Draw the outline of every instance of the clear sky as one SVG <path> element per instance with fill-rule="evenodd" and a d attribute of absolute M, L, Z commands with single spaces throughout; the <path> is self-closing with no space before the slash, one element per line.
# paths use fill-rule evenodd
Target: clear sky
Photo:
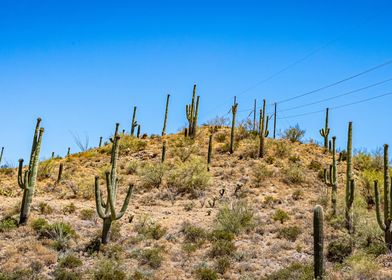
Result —
<path fill-rule="evenodd" d="M 260 102 L 264 97 L 270 103 L 313 90 L 360 72 L 392 59 L 391 1 L 139 1 L 26 1 L 0 1 L 0 115 L 1 123 L 0 146 L 5 146 L 5 162 L 15 165 L 20 157 L 28 158 L 36 118 L 41 116 L 46 130 L 43 142 L 42 157 L 48 158 L 53 151 L 64 156 L 68 146 L 77 151 L 72 134 L 89 135 L 91 145 L 97 145 L 100 136 L 107 137 L 113 132 L 115 122 L 120 122 L 123 128 L 129 129 L 133 105 L 138 105 L 138 118 L 143 132 L 161 133 L 166 93 L 172 94 L 167 130 L 173 133 L 185 124 L 185 104 L 190 101 L 193 84 L 197 83 L 201 99 L 200 122 L 226 114 L 230 107 L 234 95 L 238 95 L 240 119 L 247 116 L 255 98 Z M 356 148 L 366 147 L 371 151 L 392 139 L 392 130 L 390 126 L 392 96 L 330 111 L 331 134 L 337 136 L 339 146 L 345 146 L 347 122 L 354 121 L 354 144 Z M 279 111 L 370 85 L 392 77 L 392 64 L 330 88 L 277 106 Z M 318 104 L 279 113 L 279 117 L 288 117 L 365 99 L 392 91 L 392 81 L 375 87 Z M 306 138 L 322 139 L 317 132 L 324 124 L 324 113 L 278 120 L 278 128 L 283 129 L 298 122 L 306 131 Z M 274 75 L 290 65 L 287 70 Z"/>

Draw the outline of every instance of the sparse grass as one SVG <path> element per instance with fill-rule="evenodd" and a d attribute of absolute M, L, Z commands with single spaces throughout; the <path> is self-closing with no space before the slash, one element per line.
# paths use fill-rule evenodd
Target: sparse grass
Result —
<path fill-rule="evenodd" d="M 281 209 L 277 209 L 272 217 L 274 221 L 278 221 L 282 224 L 290 219 L 289 215 L 288 214 L 288 213 Z"/>
<path fill-rule="evenodd" d="M 235 202 L 231 205 L 226 205 L 222 207 L 219 211 L 217 215 L 216 221 L 218 228 L 232 233 L 234 234 L 238 234 L 243 231 L 249 229 L 253 227 L 253 220 L 254 212 L 245 201 L 241 200 Z"/>

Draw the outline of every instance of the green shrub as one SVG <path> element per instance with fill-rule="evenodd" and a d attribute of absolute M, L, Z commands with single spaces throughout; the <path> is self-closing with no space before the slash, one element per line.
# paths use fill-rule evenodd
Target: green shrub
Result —
<path fill-rule="evenodd" d="M 217 280 L 218 278 L 217 273 L 213 270 L 207 267 L 200 267 L 196 269 L 194 273 L 195 275 L 195 279 L 200 280 Z"/>
<path fill-rule="evenodd" d="M 292 195 L 292 198 L 297 201 L 298 200 L 302 199 L 304 195 L 303 191 L 301 190 L 295 190 Z"/>
<path fill-rule="evenodd" d="M 57 280 L 77 280 L 81 279 L 80 275 L 81 274 L 76 272 L 68 270 L 64 268 L 57 268 L 54 273 L 54 279 Z"/>
<path fill-rule="evenodd" d="M 11 217 L 7 217 L 0 221 L 0 232 L 4 232 L 11 231 L 13 229 L 17 228 L 18 224 L 18 221 L 15 219 Z"/>
<path fill-rule="evenodd" d="M 172 152 L 174 157 L 180 159 L 181 162 L 184 162 L 190 159 L 191 155 L 196 154 L 199 150 L 197 146 L 196 147 L 195 142 L 192 138 L 179 137 L 173 144 L 172 148 Z"/>
<path fill-rule="evenodd" d="M 285 176 L 284 181 L 289 184 L 290 183 L 294 184 L 298 184 L 302 183 L 306 181 L 303 168 L 300 165 L 296 164 L 289 164 L 289 166 L 285 171 Z"/>
<path fill-rule="evenodd" d="M 233 241 L 235 239 L 235 235 L 231 232 L 227 231 L 223 229 L 215 229 L 210 233 L 209 238 L 212 242 L 216 241 L 221 240 Z"/>
<path fill-rule="evenodd" d="M 261 278 L 261 280 L 310 280 L 314 279 L 313 265 L 311 264 L 296 263 L 298 262 L 292 264 L 287 267 L 282 269 L 267 276 L 268 277 Z"/>
<path fill-rule="evenodd" d="M 236 250 L 236 247 L 233 241 L 226 240 L 222 239 L 217 239 L 219 240 L 213 241 L 209 254 L 212 258 L 228 256 L 232 256 Z"/>
<path fill-rule="evenodd" d="M 59 264 L 59 266 L 63 268 L 67 268 L 71 269 L 76 268 L 82 266 L 83 263 L 82 263 L 81 259 L 76 256 L 72 254 L 70 254 L 60 259 Z"/>
<path fill-rule="evenodd" d="M 128 164 L 126 170 L 127 174 L 130 175 L 136 174 L 138 170 L 139 166 L 139 162 L 135 160 L 131 160 Z"/>
<path fill-rule="evenodd" d="M 40 163 L 38 168 L 37 177 L 38 180 L 43 180 L 49 178 L 50 178 L 51 174 L 52 174 L 55 167 L 54 162 L 53 160 L 47 160 L 45 161 Z"/>
<path fill-rule="evenodd" d="M 162 263 L 163 259 L 162 253 L 163 249 L 160 247 L 153 247 L 155 248 L 146 249 L 141 252 L 140 259 L 140 263 L 143 265 L 147 265 L 154 269 L 156 269 L 160 267 Z"/>
<path fill-rule="evenodd" d="M 39 203 L 38 207 L 40 214 L 47 215 L 52 214 L 54 210 L 53 209 L 51 206 L 44 202 L 40 202 L 42 203 Z"/>
<path fill-rule="evenodd" d="M 275 142 L 275 156 L 279 158 L 287 158 L 290 156 L 291 152 L 291 148 L 287 142 L 283 141 L 279 141 Z"/>
<path fill-rule="evenodd" d="M 344 260 L 346 258 L 351 254 L 353 250 L 351 242 L 352 243 L 348 237 L 340 237 L 340 238 L 332 240 L 328 245 L 327 250 L 327 259 L 331 262 L 335 262 L 342 263 Z"/>
<path fill-rule="evenodd" d="M 140 222 L 135 225 L 135 229 L 138 234 L 142 235 L 146 238 L 158 240 L 160 239 L 166 234 L 167 230 L 166 228 L 150 219 L 148 216 L 145 216 L 140 219 Z"/>
<path fill-rule="evenodd" d="M 139 174 L 141 181 L 142 185 L 147 188 L 159 188 L 163 180 L 164 176 L 166 172 L 166 165 L 162 163 L 148 163 L 143 166 L 139 172 Z"/>
<path fill-rule="evenodd" d="M 301 142 L 305 134 L 305 130 L 302 130 L 297 123 L 294 127 L 292 126 L 284 130 L 282 137 L 284 139 L 286 139 L 294 143 L 295 142 Z"/>
<path fill-rule="evenodd" d="M 265 179 L 270 178 L 273 174 L 273 173 L 266 164 L 260 162 L 254 166 L 252 172 L 253 170 L 252 182 L 255 186 L 260 187 L 264 183 Z"/>
<path fill-rule="evenodd" d="M 279 209 L 277 209 L 274 214 L 272 218 L 273 218 L 274 221 L 278 221 L 282 224 L 290 219 L 289 215 L 288 214 L 288 213 L 283 210 Z"/>
<path fill-rule="evenodd" d="M 74 213 L 76 211 L 76 207 L 74 203 L 71 203 L 67 205 L 63 208 L 63 212 L 65 215 Z"/>
<path fill-rule="evenodd" d="M 280 238 L 284 238 L 292 242 L 295 242 L 300 234 L 302 234 L 302 230 L 300 227 L 296 226 L 289 226 L 280 229 L 278 235 Z"/>
<path fill-rule="evenodd" d="M 40 232 L 49 225 L 48 224 L 48 223 L 46 219 L 42 218 L 38 218 L 34 220 L 33 220 L 31 224 L 31 226 L 35 231 Z"/>
<path fill-rule="evenodd" d="M 148 144 L 144 141 L 140 139 L 133 137 L 129 135 L 124 135 L 123 137 L 122 135 L 119 145 L 119 150 L 120 154 L 127 154 L 141 151 L 145 149 L 147 145 Z M 110 150 L 111 150 L 111 147 L 108 146 Z"/>
<path fill-rule="evenodd" d="M 207 237 L 207 235 L 206 231 L 202 228 L 195 226 L 192 225 L 188 223 L 185 223 L 183 226 L 182 231 L 184 234 L 184 241 L 188 243 L 192 243 L 196 244 L 201 245 L 203 244 Z"/>
<path fill-rule="evenodd" d="M 321 170 L 322 168 L 322 164 L 318 161 L 313 159 L 308 166 L 309 169 L 317 172 Z"/>
<path fill-rule="evenodd" d="M 221 229 L 230 232 L 234 234 L 238 234 L 244 230 L 247 230 L 253 227 L 253 219 L 254 213 L 252 209 L 248 205 L 245 201 L 237 201 L 230 206 L 226 205 L 219 209 L 216 220 L 217 226 Z"/>
<path fill-rule="evenodd" d="M 218 274 L 223 274 L 230 268 L 231 264 L 231 259 L 229 257 L 225 256 L 223 257 L 217 258 L 215 261 L 215 265 L 214 265 L 216 272 L 220 273 Z"/>
<path fill-rule="evenodd" d="M 56 222 L 54 223 L 49 225 L 45 227 L 40 230 L 40 235 L 41 237 L 45 237 L 50 239 L 53 240 L 52 247 L 58 251 L 66 249 L 68 246 L 69 241 L 71 238 L 76 236 L 76 234 L 72 227 L 67 223 L 61 222 Z"/>
<path fill-rule="evenodd" d="M 95 210 L 91 209 L 83 209 L 81 210 L 79 215 L 82 220 L 88 220 L 92 221 L 95 216 L 95 212 L 96 214 Z"/>
<path fill-rule="evenodd" d="M 202 191 L 206 190 L 210 183 L 211 178 L 211 174 L 207 171 L 207 167 L 205 161 L 199 158 L 193 158 L 185 162 L 180 162 L 175 165 L 173 169 L 170 170 L 167 180 L 167 183 L 169 187 L 175 190 L 179 193 L 183 193 L 190 194 L 194 197 L 198 197 Z"/>
<path fill-rule="evenodd" d="M 93 274 L 93 279 L 98 280 L 110 280 L 114 279 L 119 280 L 124 280 L 127 278 L 123 268 L 121 268 L 119 264 L 115 261 L 107 259 L 105 259 L 96 264 Z"/>

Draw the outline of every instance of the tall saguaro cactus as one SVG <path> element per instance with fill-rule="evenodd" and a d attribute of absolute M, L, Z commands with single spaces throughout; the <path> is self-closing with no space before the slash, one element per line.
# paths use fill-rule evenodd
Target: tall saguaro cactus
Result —
<path fill-rule="evenodd" d="M 163 141 L 162 149 L 161 162 L 164 163 L 166 159 L 166 154 L 167 142 L 165 141 Z"/>
<path fill-rule="evenodd" d="M 253 131 L 256 132 L 256 119 L 257 111 L 256 113 L 257 109 L 257 101 L 255 98 L 254 102 L 253 115 Z"/>
<path fill-rule="evenodd" d="M 336 216 L 337 214 L 337 191 L 338 187 L 337 176 L 337 170 L 336 149 L 336 138 L 334 135 L 332 138 L 332 165 L 330 165 L 329 175 L 326 169 L 324 172 L 324 180 L 326 184 L 332 188 L 331 200 L 332 204 L 332 216 Z"/>
<path fill-rule="evenodd" d="M 40 149 L 41 149 L 42 137 L 44 132 L 44 128 L 40 128 L 41 118 L 38 118 L 35 130 L 32 146 L 29 165 L 27 169 L 23 175 L 23 164 L 24 160 L 22 159 L 19 160 L 18 180 L 18 185 L 23 191 L 23 195 L 21 208 L 20 215 L 19 225 L 26 225 L 29 215 L 31 202 L 34 195 L 37 175 L 38 170 Z"/>
<path fill-rule="evenodd" d="M 391 226 L 392 216 L 392 192 L 390 180 L 389 169 L 388 144 L 385 144 L 384 147 L 384 221 L 381 214 L 380 196 L 379 193 L 378 183 L 376 180 L 374 183 L 376 206 L 377 221 L 380 227 L 384 232 L 384 236 L 385 242 L 387 246 L 390 251 L 392 250 L 392 230 Z"/>
<path fill-rule="evenodd" d="M 326 115 L 325 122 L 325 126 L 324 128 L 320 130 L 320 134 L 324 139 L 324 146 L 325 150 L 328 150 L 328 139 L 330 131 L 329 124 L 329 108 L 326 108 Z"/>
<path fill-rule="evenodd" d="M 350 234 L 351 233 L 353 232 L 353 217 L 352 206 L 354 199 L 355 183 L 353 179 L 352 168 L 352 152 L 353 154 L 352 147 L 352 122 L 349 122 L 348 130 L 347 153 L 347 161 L 346 182 L 345 205 L 345 215 L 346 227 Z"/>
<path fill-rule="evenodd" d="M 212 154 L 212 148 L 213 134 L 211 133 L 209 137 L 208 149 L 207 162 L 207 171 L 210 171 L 211 162 Z"/>
<path fill-rule="evenodd" d="M 230 154 L 233 154 L 234 152 L 234 138 L 235 130 L 236 116 L 238 107 L 238 103 L 236 101 L 236 97 L 234 97 L 234 104 L 233 104 L 231 109 L 232 115 L 232 122 L 231 131 L 230 146 L 229 150 Z"/>
<path fill-rule="evenodd" d="M 165 114 L 163 127 L 162 132 L 162 136 L 165 136 L 166 134 L 167 121 L 168 117 L 169 104 L 170 100 L 170 94 L 167 95 L 166 103 Z"/>
<path fill-rule="evenodd" d="M 137 120 L 136 122 L 136 117 L 137 107 L 135 106 L 134 105 L 133 114 L 131 126 L 131 136 L 134 136 L 135 129 L 138 125 Z"/>
<path fill-rule="evenodd" d="M 265 137 L 268 137 L 269 133 L 268 128 L 269 119 L 267 115 L 266 117 L 266 101 L 264 98 L 263 103 L 263 109 L 260 110 L 260 114 L 259 133 L 259 158 L 263 158 L 264 157 L 265 149 Z"/>
<path fill-rule="evenodd" d="M 103 202 L 101 195 L 99 180 L 99 176 L 95 176 L 95 197 L 97 213 L 102 220 L 103 218 L 102 243 L 107 244 L 109 240 L 109 234 L 111 226 L 113 221 L 121 219 L 125 213 L 128 207 L 129 201 L 132 194 L 133 189 L 133 185 L 129 186 L 125 199 L 120 212 L 116 212 L 115 208 L 118 184 L 117 171 L 117 163 L 119 152 L 119 146 L 120 136 L 116 133 L 112 139 L 113 144 L 111 154 L 111 172 L 106 172 L 106 176 L 107 196 L 106 203 Z"/>
<path fill-rule="evenodd" d="M 189 138 L 194 138 L 196 135 L 197 126 L 200 96 L 196 96 L 196 83 L 193 88 L 192 102 L 193 103 L 186 105 L 186 116 L 189 124 L 188 127 L 187 136 L 191 137 Z"/>
<path fill-rule="evenodd" d="M 314 209 L 313 221 L 314 249 L 314 279 L 319 280 L 323 279 L 324 271 L 323 249 L 324 247 L 324 236 L 323 223 L 324 217 L 323 208 L 319 205 L 317 205 Z"/>
<path fill-rule="evenodd" d="M 0 157 L 0 167 L 1 165 L 2 159 L 4 151 L 4 147 L 1 148 Z"/>

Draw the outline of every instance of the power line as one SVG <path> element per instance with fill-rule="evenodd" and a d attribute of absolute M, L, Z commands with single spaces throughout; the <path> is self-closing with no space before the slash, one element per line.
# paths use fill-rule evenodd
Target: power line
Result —
<path fill-rule="evenodd" d="M 357 89 L 353 90 L 337 95 L 327 98 L 319 100 L 305 104 L 300 105 L 288 108 L 282 110 L 278 110 L 278 112 L 284 112 L 289 111 L 300 108 L 306 107 L 317 104 L 327 101 L 339 98 L 345 96 L 362 91 L 379 85 L 392 81 L 392 78 L 390 78 L 385 80 Z"/>
<path fill-rule="evenodd" d="M 338 109 L 366 102 L 383 97 L 387 96 L 392 95 L 392 91 L 380 95 L 357 101 L 348 103 L 345 104 L 332 107 L 328 107 L 330 108 L 330 110 Z M 278 119 L 287 119 L 304 116 L 310 115 L 318 113 L 325 112 L 325 109 L 321 109 L 323 110 L 319 110 L 305 113 L 293 115 L 290 115 L 285 117 L 277 118 Z"/>
<path fill-rule="evenodd" d="M 340 84 L 353 79 L 371 72 L 377 70 L 390 64 L 392 64 L 392 60 L 389 60 L 385 62 L 370 68 L 358 73 L 340 80 L 313 90 L 285 99 L 281 100 L 276 103 L 280 104 L 285 103 L 305 96 L 310 95 L 312 94 L 326 89 Z"/>

